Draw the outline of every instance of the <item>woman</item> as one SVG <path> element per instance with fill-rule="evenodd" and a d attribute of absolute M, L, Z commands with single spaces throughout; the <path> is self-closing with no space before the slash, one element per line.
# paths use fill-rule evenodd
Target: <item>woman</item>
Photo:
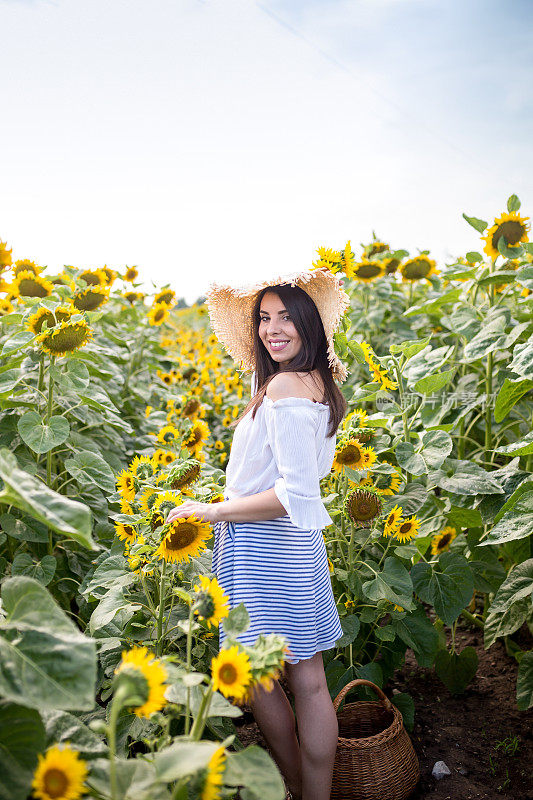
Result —
<path fill-rule="evenodd" d="M 188 500 L 170 513 L 168 520 L 191 513 L 215 523 L 212 569 L 230 599 L 230 608 L 244 601 L 250 617 L 250 628 L 236 639 L 252 645 L 260 632 L 284 634 L 290 643 L 284 673 L 294 697 L 298 736 L 291 704 L 277 680 L 270 692 L 258 686 L 250 703 L 255 718 L 288 785 L 289 796 L 297 800 L 327 800 L 330 794 L 338 734 L 337 718 L 325 680 L 322 651 L 332 648 L 343 633 L 333 595 L 322 529 L 333 522 L 320 497 L 319 480 L 330 472 L 335 452 L 336 432 L 348 406 L 333 377 L 343 381 L 348 373 L 334 352 L 333 335 L 349 302 L 339 279 L 328 270 L 318 269 L 271 280 L 246 289 L 211 285 L 206 298 L 213 330 L 234 359 L 253 371 L 252 398 L 237 423 L 226 473 L 225 501 L 211 505 Z M 226 635 L 221 623 L 219 639 L 221 646 Z"/>

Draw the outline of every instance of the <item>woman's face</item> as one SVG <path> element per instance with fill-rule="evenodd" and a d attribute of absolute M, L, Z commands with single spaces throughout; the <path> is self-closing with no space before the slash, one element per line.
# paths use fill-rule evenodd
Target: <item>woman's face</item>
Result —
<path fill-rule="evenodd" d="M 280 364 L 280 366 L 287 365 L 298 353 L 302 344 L 301 339 L 294 325 L 291 317 L 278 295 L 274 292 L 265 292 L 261 302 L 259 312 L 260 319 L 259 328 L 259 336 L 273 360 Z M 281 343 L 276 346 L 276 342 Z"/>

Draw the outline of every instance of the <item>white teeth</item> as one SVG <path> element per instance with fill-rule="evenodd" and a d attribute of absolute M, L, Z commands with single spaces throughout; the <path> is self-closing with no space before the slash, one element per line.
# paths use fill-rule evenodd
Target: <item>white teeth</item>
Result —
<path fill-rule="evenodd" d="M 288 341 L 283 341 L 285 342 L 271 342 L 270 344 L 273 349 L 278 349 L 288 343 Z"/>

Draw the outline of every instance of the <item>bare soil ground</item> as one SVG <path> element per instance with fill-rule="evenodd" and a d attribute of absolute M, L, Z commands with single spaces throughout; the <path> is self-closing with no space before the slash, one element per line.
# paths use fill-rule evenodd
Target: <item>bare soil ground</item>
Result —
<path fill-rule="evenodd" d="M 518 665 L 515 659 L 507 655 L 503 641 L 498 640 L 487 652 L 483 647 L 483 631 L 461 619 L 456 628 L 456 647 L 459 651 L 469 645 L 475 647 L 479 660 L 478 670 L 472 682 L 461 695 L 452 695 L 442 683 L 433 670 L 419 667 L 412 650 L 407 650 L 405 663 L 385 688 L 385 693 L 391 698 L 394 689 L 407 692 L 413 697 L 415 705 L 414 729 L 409 733 L 419 760 L 421 777 L 410 800 L 533 800 L 533 710 L 519 711 L 516 705 L 516 682 Z M 268 749 L 249 707 L 244 706 L 244 717 L 235 720 L 240 741 L 246 746 L 257 744 Z M 533 647 L 533 640 L 526 624 L 511 637 L 525 650 Z M 452 773 L 438 781 L 431 776 L 433 765 L 441 760 L 447 764 Z M 280 682 L 289 697 L 291 693 L 282 677 Z"/>

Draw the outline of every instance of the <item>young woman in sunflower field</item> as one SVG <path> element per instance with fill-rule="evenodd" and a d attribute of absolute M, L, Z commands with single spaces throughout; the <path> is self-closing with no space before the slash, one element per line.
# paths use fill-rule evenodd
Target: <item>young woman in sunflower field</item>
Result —
<path fill-rule="evenodd" d="M 270 691 L 259 685 L 249 699 L 253 714 L 287 783 L 288 797 L 297 800 L 327 800 L 330 796 L 338 735 L 337 717 L 326 683 L 322 652 L 332 648 L 343 633 L 332 590 L 325 544 L 322 529 L 333 522 L 320 498 L 320 480 L 329 474 L 334 459 L 337 429 L 346 414 L 347 402 L 333 380 L 344 380 L 348 373 L 333 349 L 333 335 L 350 301 L 339 279 L 329 271 L 317 269 L 259 283 L 247 288 L 211 285 L 206 300 L 213 330 L 234 359 L 252 371 L 252 397 L 236 426 L 227 468 L 224 501 L 213 505 L 188 500 L 171 511 L 167 521 L 192 514 L 215 524 L 212 569 L 234 607 L 243 601 L 250 617 L 250 628 L 236 638 L 243 644 L 252 644 L 260 633 L 280 633 L 288 639 L 284 672 L 295 701 L 295 712 L 277 679 Z M 219 643 L 222 648 L 226 632 L 219 624 Z"/>

